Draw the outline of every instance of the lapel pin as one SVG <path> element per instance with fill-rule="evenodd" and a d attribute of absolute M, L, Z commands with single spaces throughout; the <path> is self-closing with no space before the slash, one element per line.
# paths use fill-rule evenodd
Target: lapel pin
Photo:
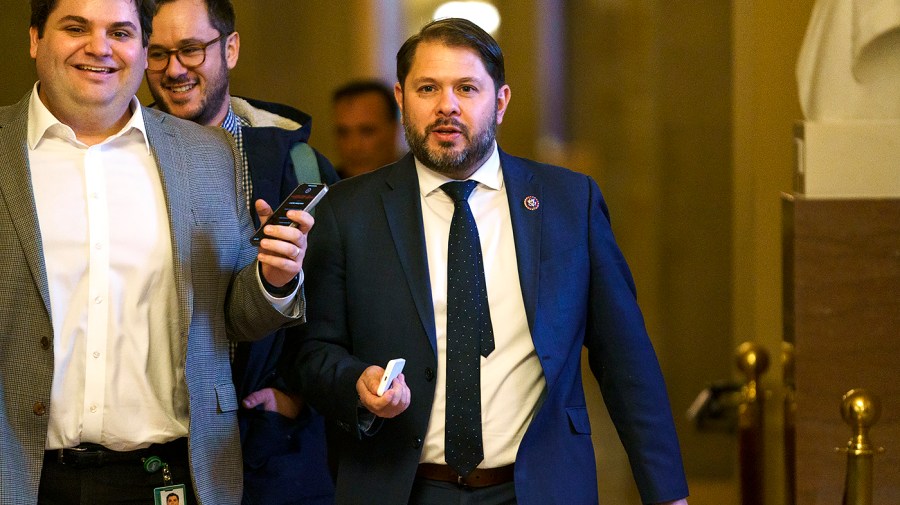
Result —
<path fill-rule="evenodd" d="M 527 210 L 533 211 L 538 209 L 540 205 L 538 198 L 532 195 L 525 197 L 523 203 Z"/>

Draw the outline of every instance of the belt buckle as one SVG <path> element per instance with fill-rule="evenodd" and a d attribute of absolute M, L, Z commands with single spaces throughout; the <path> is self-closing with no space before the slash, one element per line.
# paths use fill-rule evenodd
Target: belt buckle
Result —
<path fill-rule="evenodd" d="M 469 486 L 466 477 L 465 477 L 461 475 L 457 474 L 457 484 L 461 487 L 465 488 L 469 488 Z"/>
<path fill-rule="evenodd" d="M 103 454 L 101 450 L 97 450 L 86 447 L 81 447 L 77 446 L 69 449 L 59 449 L 58 460 L 60 464 L 81 468 L 93 466 L 101 466 L 103 462 Z"/>

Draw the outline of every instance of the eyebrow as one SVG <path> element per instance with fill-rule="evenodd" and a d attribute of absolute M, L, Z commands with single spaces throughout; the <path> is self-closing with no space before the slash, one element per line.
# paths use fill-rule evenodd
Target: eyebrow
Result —
<path fill-rule="evenodd" d="M 57 24 L 62 24 L 68 22 L 74 22 L 86 25 L 92 25 L 91 21 L 81 16 L 71 15 L 67 15 L 60 19 Z M 111 24 L 109 28 L 112 29 L 119 29 L 126 28 L 137 31 L 137 26 L 133 23 L 129 21 L 119 21 Z"/>
<path fill-rule="evenodd" d="M 57 23 L 60 24 L 67 22 L 76 22 L 84 24 L 88 24 L 89 23 L 87 19 L 83 17 L 79 16 L 72 15 L 68 15 L 61 18 Z"/>
<path fill-rule="evenodd" d="M 116 22 L 109 27 L 115 29 L 127 28 L 133 31 L 139 31 L 137 26 L 133 23 L 129 21 L 122 21 Z"/>
<path fill-rule="evenodd" d="M 196 38 L 193 37 L 189 38 L 182 39 L 176 42 L 175 48 L 181 48 L 188 47 L 194 45 L 203 45 L 206 41 Z M 168 47 L 161 44 L 155 43 L 151 43 L 148 47 L 157 48 L 168 49 Z"/>
<path fill-rule="evenodd" d="M 480 84 L 484 82 L 484 80 L 475 76 L 463 76 L 451 80 L 454 85 L 469 83 L 476 84 Z M 431 83 L 437 83 L 440 79 L 429 76 L 423 76 L 411 79 L 411 84 L 416 85 Z"/>

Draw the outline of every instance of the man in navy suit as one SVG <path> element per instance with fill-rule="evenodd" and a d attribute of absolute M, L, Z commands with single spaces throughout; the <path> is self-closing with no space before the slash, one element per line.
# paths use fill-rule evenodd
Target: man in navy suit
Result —
<path fill-rule="evenodd" d="M 592 504 L 598 502 L 596 470 L 580 364 L 583 346 L 631 464 L 644 503 L 686 504 L 687 488 L 663 379 L 636 301 L 633 279 L 613 237 L 605 204 L 596 183 L 585 175 L 505 154 L 495 143 L 495 129 L 502 121 L 512 93 L 504 78 L 503 56 L 495 40 L 475 25 L 459 18 L 430 22 L 398 51 L 395 89 L 411 154 L 383 169 L 337 183 L 317 209 L 317 225 L 310 235 L 306 287 L 310 302 L 295 372 L 308 401 L 340 427 L 336 503 Z M 456 303 L 455 212 L 468 206 L 475 221 L 484 274 L 471 282 L 470 302 Z M 455 373 L 456 322 L 474 310 L 490 324 L 478 331 L 475 374 Z M 455 434 L 460 426 L 459 397 L 476 392 L 468 413 L 481 416 L 460 450 Z M 406 369 L 382 397 L 376 393 L 386 361 L 405 357 Z M 462 179 L 472 190 L 466 204 L 454 204 L 445 185 Z M 461 393 L 458 382 L 478 376 L 477 386 Z M 477 454 L 471 467 L 459 463 L 461 452 Z M 476 251 L 465 256 L 480 266 Z M 486 297 L 489 311 L 475 302 Z"/>

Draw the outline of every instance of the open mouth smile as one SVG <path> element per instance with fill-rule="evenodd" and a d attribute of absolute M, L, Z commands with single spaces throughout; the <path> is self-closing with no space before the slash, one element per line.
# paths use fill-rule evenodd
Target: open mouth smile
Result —
<path fill-rule="evenodd" d="M 107 67 L 96 66 L 90 65 L 74 65 L 77 69 L 94 73 L 110 74 L 116 71 L 114 69 Z"/>
<path fill-rule="evenodd" d="M 186 82 L 188 83 L 183 83 L 165 84 L 163 87 L 167 90 L 173 93 L 185 93 L 191 90 L 199 84 L 195 82 Z"/>

